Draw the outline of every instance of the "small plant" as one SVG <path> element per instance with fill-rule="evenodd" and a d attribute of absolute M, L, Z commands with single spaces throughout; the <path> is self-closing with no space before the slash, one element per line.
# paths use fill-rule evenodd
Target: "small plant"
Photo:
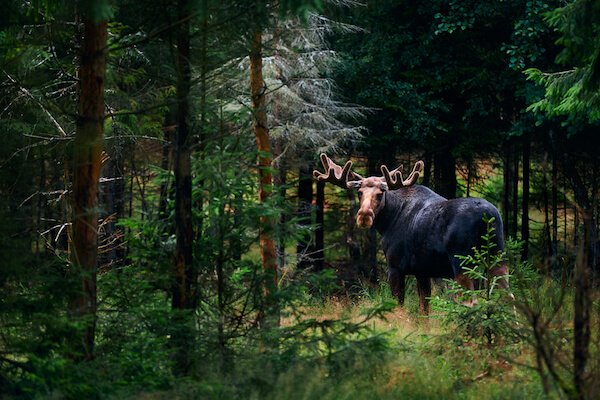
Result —
<path fill-rule="evenodd" d="M 470 290 L 465 289 L 452 280 L 448 280 L 449 289 L 447 292 L 449 297 L 436 296 L 432 301 L 433 308 L 442 312 L 445 324 L 456 327 L 450 334 L 455 338 L 485 346 L 495 346 L 498 342 L 510 339 L 514 336 L 515 313 L 510 296 L 510 292 L 504 287 L 509 276 L 497 276 L 492 273 L 507 261 L 506 251 L 497 250 L 494 238 L 496 234 L 493 226 L 494 218 L 483 217 L 487 227 L 480 246 L 473 248 L 472 254 L 455 256 L 461 260 L 461 266 L 464 274 L 475 283 L 474 289 Z"/>

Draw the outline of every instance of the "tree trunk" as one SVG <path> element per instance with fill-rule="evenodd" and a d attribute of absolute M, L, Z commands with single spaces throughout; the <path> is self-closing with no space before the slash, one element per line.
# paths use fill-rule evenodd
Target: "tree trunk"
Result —
<path fill-rule="evenodd" d="M 511 217 L 512 217 L 511 228 L 511 236 L 516 239 L 518 230 L 518 195 L 519 173 L 519 161 L 518 144 L 516 140 L 513 143 L 511 151 L 513 156 L 512 183 L 512 205 L 511 203 L 512 208 Z"/>
<path fill-rule="evenodd" d="M 279 224 L 277 242 L 277 256 L 278 260 L 277 262 L 279 270 L 281 270 L 285 267 L 286 261 L 286 248 L 285 250 L 286 243 L 285 226 L 287 222 L 287 213 L 283 212 L 279 219 Z M 285 204 L 287 192 L 286 189 L 286 180 L 287 169 L 280 160 L 277 170 L 277 174 L 274 178 L 274 183 L 278 190 L 278 194 L 281 201 Z M 278 148 L 275 153 L 280 154 L 282 153 Z"/>
<path fill-rule="evenodd" d="M 301 269 L 305 269 L 310 266 L 312 257 L 310 247 L 311 240 L 310 227 L 312 220 L 313 181 L 311 165 L 304 166 L 299 169 L 298 192 L 298 200 L 297 211 L 298 221 L 301 232 L 297 245 L 297 266 Z"/>
<path fill-rule="evenodd" d="M 511 186 L 510 182 L 511 174 L 511 159 L 510 146 L 508 142 L 505 144 L 503 164 L 503 197 L 502 206 L 504 226 L 504 236 L 507 237 L 510 235 L 510 221 L 511 223 L 510 214 L 510 192 Z"/>
<path fill-rule="evenodd" d="M 427 187 L 431 186 L 431 176 L 432 158 L 431 153 L 427 152 L 424 156 L 424 166 L 423 179 L 422 184 Z"/>
<path fill-rule="evenodd" d="M 449 148 L 444 148 L 434 155 L 434 184 L 436 192 L 447 199 L 452 199 L 456 197 L 457 182 L 456 179 L 456 162 Z"/>
<path fill-rule="evenodd" d="M 530 136 L 528 135 L 524 137 L 523 146 L 523 175 L 522 198 L 521 239 L 523 243 L 522 261 L 528 260 L 529 240 L 529 210 L 530 178 L 530 148 L 531 150 Z"/>
<path fill-rule="evenodd" d="M 552 230 L 551 247 L 552 251 L 551 256 L 551 266 L 552 270 L 556 270 L 557 267 L 558 255 L 558 184 L 557 149 L 553 147 L 552 154 L 552 183 L 551 181 L 552 189 L 551 205 L 552 209 Z"/>
<path fill-rule="evenodd" d="M 544 247 L 546 255 L 545 260 L 545 267 L 549 269 L 552 256 L 552 245 L 550 224 L 549 209 L 550 205 L 549 201 L 548 186 L 548 177 L 547 162 L 548 154 L 547 151 L 544 155 L 543 165 L 543 179 L 542 183 L 543 189 L 544 215 Z"/>
<path fill-rule="evenodd" d="M 81 288 L 71 302 L 71 311 L 74 316 L 82 318 L 83 337 L 76 337 L 74 344 L 76 358 L 93 359 L 97 304 L 96 286 L 98 245 L 98 185 L 100 173 L 104 130 L 104 85 L 106 62 L 107 21 L 95 22 L 92 15 L 87 14 L 83 19 L 84 31 L 80 60 L 78 94 L 78 113 L 74 146 L 74 169 L 72 189 L 73 194 L 72 213 L 72 242 L 70 260 L 76 272 L 80 278 Z"/>
<path fill-rule="evenodd" d="M 468 160 L 467 165 L 467 173 L 466 192 L 466 197 L 470 197 L 471 186 L 472 172 L 472 166 L 473 160 Z"/>
<path fill-rule="evenodd" d="M 592 207 L 587 189 L 577 168 L 566 149 L 566 138 L 564 132 L 555 133 L 551 131 L 550 136 L 554 154 L 561 154 L 561 162 L 565 175 L 569 180 L 574 193 L 574 198 L 581 213 L 584 227 L 583 236 L 578 253 L 574 273 L 574 284 L 575 288 L 573 330 L 574 343 L 573 352 L 574 372 L 573 377 L 577 400 L 587 398 L 586 368 L 589 356 L 590 334 L 590 313 L 592 305 L 591 296 L 591 281 L 594 262 L 597 232 Z"/>
<path fill-rule="evenodd" d="M 574 273 L 574 282 L 575 288 L 573 329 L 574 343 L 573 353 L 574 371 L 574 385 L 577 399 L 584 399 L 588 398 L 586 377 L 586 368 L 589 357 L 590 331 L 590 314 L 592 306 L 591 289 L 590 247 L 593 245 L 592 236 L 595 229 L 594 220 L 590 210 L 582 209 L 582 214 L 584 227 L 583 236 L 578 253 Z"/>
<path fill-rule="evenodd" d="M 163 137 L 164 141 L 162 150 L 161 165 L 161 169 L 164 171 L 171 171 L 173 168 L 173 145 L 175 141 L 175 134 L 177 127 L 177 122 L 173 110 L 169 109 L 165 116 L 163 127 Z M 166 179 L 161 182 L 160 189 L 158 212 L 158 218 L 166 222 L 168 218 L 167 209 L 169 198 L 172 197 L 172 189 L 170 179 L 170 174 L 168 174 Z"/>
<path fill-rule="evenodd" d="M 174 372 L 178 375 L 188 374 L 192 360 L 189 350 L 191 345 L 192 335 L 190 324 L 186 317 L 187 311 L 194 308 L 193 286 L 195 282 L 192 247 L 193 241 L 192 206 L 191 148 L 190 119 L 190 103 L 189 96 L 191 85 L 190 56 L 190 24 L 186 19 L 190 13 L 188 0 L 179 0 L 178 5 L 178 14 L 179 20 L 186 20 L 178 26 L 177 41 L 177 128 L 175 134 L 174 152 L 175 198 L 175 226 L 176 244 L 173 288 L 172 293 L 172 309 L 178 312 L 175 315 L 177 326 L 172 338 L 172 343 L 175 348 L 175 361 Z"/>
<path fill-rule="evenodd" d="M 315 242 L 315 248 L 314 252 L 315 262 L 315 267 L 318 272 L 324 269 L 324 217 L 325 183 L 326 182 L 318 181 L 316 191 L 316 219 Z"/>
<path fill-rule="evenodd" d="M 273 178 L 271 170 L 271 150 L 267 119 L 265 95 L 266 86 L 263 78 L 262 67 L 262 30 L 258 29 L 253 33 L 250 52 L 250 79 L 253 120 L 253 128 L 259 153 L 258 158 L 259 184 L 259 202 L 264 205 L 268 201 L 273 189 Z M 260 219 L 260 250 L 262 267 L 265 275 L 265 291 L 267 312 L 272 311 L 276 313 L 274 298 L 278 280 L 275 244 L 273 237 L 276 221 L 272 216 L 262 215 Z M 279 323 L 279 315 L 269 315 L 269 320 L 275 324 Z M 260 324 L 266 322 L 264 313 L 260 318 Z"/>

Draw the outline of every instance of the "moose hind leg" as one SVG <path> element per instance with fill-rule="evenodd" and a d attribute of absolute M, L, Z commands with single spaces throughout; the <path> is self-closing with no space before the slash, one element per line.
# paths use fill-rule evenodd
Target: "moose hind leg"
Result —
<path fill-rule="evenodd" d="M 417 284 L 417 289 L 419 297 L 419 313 L 425 315 L 429 315 L 429 299 L 428 299 L 431 295 L 431 278 L 420 276 L 416 276 Z"/>
<path fill-rule="evenodd" d="M 497 280 L 498 286 L 503 289 L 508 289 L 509 287 L 508 275 L 509 273 L 508 267 L 506 263 L 501 264 L 496 266 L 491 269 L 490 273 L 492 277 L 499 277 Z"/>
<path fill-rule="evenodd" d="M 401 306 L 405 305 L 404 304 L 405 294 L 405 285 L 406 283 L 405 276 L 395 269 L 389 268 L 388 271 L 388 281 L 390 285 L 392 294 L 398 301 Z"/>

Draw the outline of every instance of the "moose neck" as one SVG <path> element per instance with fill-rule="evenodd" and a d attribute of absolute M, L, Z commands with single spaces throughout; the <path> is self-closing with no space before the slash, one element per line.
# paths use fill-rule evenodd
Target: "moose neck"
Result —
<path fill-rule="evenodd" d="M 381 207 L 376 211 L 373 225 L 378 232 L 383 236 L 390 230 L 402 229 L 401 221 L 404 216 L 422 209 L 424 205 L 435 202 L 445 201 L 446 199 L 438 195 L 428 188 L 420 185 L 415 185 L 409 187 L 401 188 L 396 190 L 386 191 L 384 195 L 384 201 Z"/>

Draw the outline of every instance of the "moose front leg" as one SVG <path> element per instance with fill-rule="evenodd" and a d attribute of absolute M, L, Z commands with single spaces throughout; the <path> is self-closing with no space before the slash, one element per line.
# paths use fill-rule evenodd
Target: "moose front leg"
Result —
<path fill-rule="evenodd" d="M 388 281 L 390 285 L 393 296 L 396 297 L 400 305 L 403 306 L 405 297 L 405 275 L 401 274 L 398 270 L 392 268 L 388 268 Z"/>
<path fill-rule="evenodd" d="M 429 297 L 431 297 L 431 289 L 432 291 L 431 282 L 431 278 L 422 276 L 416 276 L 417 284 L 417 289 L 419 297 L 419 313 L 423 315 L 429 315 Z"/>

